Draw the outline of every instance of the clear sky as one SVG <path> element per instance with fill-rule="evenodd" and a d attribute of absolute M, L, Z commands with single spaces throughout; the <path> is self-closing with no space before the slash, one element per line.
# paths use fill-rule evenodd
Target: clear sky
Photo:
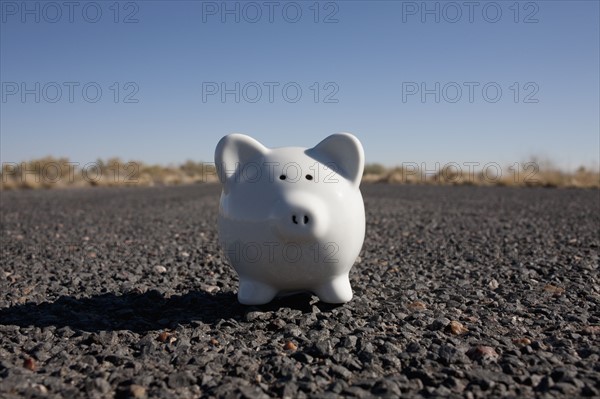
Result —
<path fill-rule="evenodd" d="M 214 147 L 222 136 L 235 131 L 251 135 L 268 146 L 312 146 L 329 134 L 341 131 L 353 132 L 364 144 L 367 161 L 393 165 L 403 162 L 497 162 L 503 165 L 528 159 L 532 154 L 553 160 L 563 167 L 573 168 L 581 164 L 598 166 L 600 154 L 599 93 L 600 10 L 598 1 L 454 1 L 321 1 L 240 1 L 28 2 L 1 0 L 0 77 L 2 88 L 0 123 L 2 162 L 17 162 L 47 155 L 66 156 L 80 164 L 112 156 L 155 163 L 181 163 L 187 159 L 212 161 Z"/>

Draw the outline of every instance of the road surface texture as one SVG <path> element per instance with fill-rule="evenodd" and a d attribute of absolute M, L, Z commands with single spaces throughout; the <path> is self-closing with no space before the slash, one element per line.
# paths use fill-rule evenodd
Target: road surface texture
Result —
<path fill-rule="evenodd" d="M 284 298 L 262 307 L 244 307 L 235 300 L 237 277 L 218 251 L 216 226 L 219 186 L 209 184 L 170 188 L 103 188 L 1 192 L 0 335 L 0 398 L 27 397 L 324 397 L 563 397 L 600 396 L 600 324 L 599 253 L 600 199 L 599 190 L 363 185 L 367 218 L 365 246 L 350 276 L 355 298 L 343 306 L 326 305 L 307 293 Z"/>

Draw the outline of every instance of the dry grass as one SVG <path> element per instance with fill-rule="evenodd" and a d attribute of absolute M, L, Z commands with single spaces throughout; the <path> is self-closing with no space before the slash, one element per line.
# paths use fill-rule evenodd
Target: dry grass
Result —
<path fill-rule="evenodd" d="M 594 170 L 581 167 L 573 172 L 562 171 L 548 162 L 540 163 L 533 161 L 518 164 L 518 168 L 512 167 L 501 167 L 495 164 L 483 170 L 476 170 L 465 168 L 458 168 L 453 165 L 442 167 L 436 172 L 431 170 L 427 171 L 413 163 L 405 166 L 388 169 L 377 166 L 367 165 L 363 178 L 363 182 L 368 183 L 424 184 L 453 185 L 502 186 L 533 187 L 566 187 L 589 188 L 600 188 L 600 170 Z"/>
<path fill-rule="evenodd" d="M 206 182 L 214 182 L 218 180 L 213 164 L 200 162 L 188 161 L 178 166 L 150 165 L 134 161 L 124 162 L 117 158 L 81 164 L 72 163 L 66 158 L 47 157 L 40 159 L 18 163 L 3 163 L 1 171 L 0 189 L 26 189 L 101 186 L 145 186 L 190 184 Z M 379 164 L 366 164 L 362 182 L 367 183 L 419 184 L 498 186 L 524 186 L 600 188 L 600 171 L 582 167 L 573 172 L 562 171 L 547 161 L 541 162 L 535 159 L 529 162 L 519 163 L 516 171 L 514 166 L 502 168 L 497 164 L 482 170 L 470 170 L 457 164 L 449 164 L 437 170 L 428 170 L 415 163 L 409 163 L 393 168 L 386 168 Z"/>
<path fill-rule="evenodd" d="M 40 159 L 18 163 L 3 163 L 1 172 L 0 189 L 29 189 L 97 186 L 147 186 L 188 184 L 217 181 L 214 165 L 207 163 L 188 161 L 179 166 L 150 165 L 134 161 L 124 162 L 117 158 L 92 162 L 83 165 L 71 162 L 66 158 L 59 158 L 48 157 Z"/>

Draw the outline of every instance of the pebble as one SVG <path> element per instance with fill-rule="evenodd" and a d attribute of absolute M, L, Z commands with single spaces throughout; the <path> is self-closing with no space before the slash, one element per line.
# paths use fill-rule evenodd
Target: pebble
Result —
<path fill-rule="evenodd" d="M 142 386 L 136 384 L 132 384 L 129 388 L 130 397 L 138 399 L 142 399 L 146 397 L 146 388 Z"/>
<path fill-rule="evenodd" d="M 167 268 L 164 266 L 160 265 L 156 265 L 155 267 L 154 265 L 154 271 L 159 274 L 162 274 L 167 272 Z"/>
<path fill-rule="evenodd" d="M 470 357 L 474 359 L 478 359 L 490 361 L 496 361 L 499 357 L 498 353 L 493 348 L 489 346 L 479 345 L 478 346 L 471 348 L 467 353 Z"/>
<path fill-rule="evenodd" d="M 32 384 L 32 388 L 36 389 L 38 391 L 43 395 L 45 395 L 49 392 L 48 391 L 47 387 L 41 384 L 35 383 L 36 384 Z"/>
<path fill-rule="evenodd" d="M 584 327 L 582 331 L 584 334 L 591 335 L 599 334 L 600 336 L 600 326 L 596 325 L 592 326 L 588 326 Z"/>
<path fill-rule="evenodd" d="M 549 376 L 545 376 L 543 377 L 542 377 L 539 383 L 536 387 L 536 391 L 547 392 L 553 385 L 554 387 L 554 382 L 552 378 Z"/>
<path fill-rule="evenodd" d="M 220 287 L 213 285 L 205 285 L 204 287 L 203 285 L 203 290 L 209 293 L 214 293 L 220 291 Z"/>
<path fill-rule="evenodd" d="M 407 306 L 409 310 L 418 311 L 427 309 L 427 307 L 425 303 L 420 301 L 414 301 Z"/>
<path fill-rule="evenodd" d="M 31 371 L 36 371 L 37 367 L 37 365 L 34 359 L 30 357 L 27 357 L 23 362 L 23 367 Z"/>
<path fill-rule="evenodd" d="M 548 284 L 544 286 L 544 291 L 545 291 L 554 295 L 555 296 L 559 296 L 565 292 L 565 289 L 561 287 L 556 286 L 549 284 Z"/>
<path fill-rule="evenodd" d="M 286 343 L 284 345 L 284 349 L 287 350 L 292 351 L 296 351 L 297 349 L 297 345 L 290 341 L 286 341 Z"/>
<path fill-rule="evenodd" d="M 463 335 L 469 332 L 468 328 L 459 322 L 455 320 L 452 320 L 446 327 L 447 331 L 451 333 L 453 335 Z"/>
<path fill-rule="evenodd" d="M 333 365 L 330 367 L 332 374 L 347 380 L 349 380 L 352 376 L 353 375 L 351 371 L 344 367 L 340 365 Z"/>
<path fill-rule="evenodd" d="M 172 335 L 171 333 L 164 331 L 158 335 L 157 340 L 164 343 L 169 341 L 171 339 Z"/>
<path fill-rule="evenodd" d="M 195 378 L 190 371 L 183 371 L 181 372 L 175 372 L 169 375 L 167 382 L 169 387 L 174 388 L 189 387 L 194 381 L 195 383 Z"/>
<path fill-rule="evenodd" d="M 526 337 L 522 337 L 524 338 L 517 338 L 512 340 L 512 342 L 518 345 L 531 345 L 532 341 L 528 338 Z"/>

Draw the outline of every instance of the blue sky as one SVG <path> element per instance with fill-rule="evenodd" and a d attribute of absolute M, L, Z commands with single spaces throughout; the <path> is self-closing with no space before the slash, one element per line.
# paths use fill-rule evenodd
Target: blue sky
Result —
<path fill-rule="evenodd" d="M 212 161 L 214 146 L 223 135 L 233 132 L 247 133 L 269 146 L 312 146 L 329 134 L 345 130 L 356 134 L 364 144 L 367 161 L 393 165 L 405 162 L 472 162 L 510 164 L 536 156 L 552 159 L 562 167 L 598 166 L 600 154 L 599 95 L 600 10 L 598 1 L 474 2 L 471 10 L 464 2 L 350 1 L 324 2 L 307 1 L 207 2 L 196 1 L 74 2 L 71 10 L 61 2 L 2 1 L 0 10 L 1 162 L 17 162 L 48 155 L 69 157 L 73 161 L 83 163 L 113 156 L 153 163 L 181 163 L 187 159 Z M 222 88 L 230 91 L 222 99 Z"/>

